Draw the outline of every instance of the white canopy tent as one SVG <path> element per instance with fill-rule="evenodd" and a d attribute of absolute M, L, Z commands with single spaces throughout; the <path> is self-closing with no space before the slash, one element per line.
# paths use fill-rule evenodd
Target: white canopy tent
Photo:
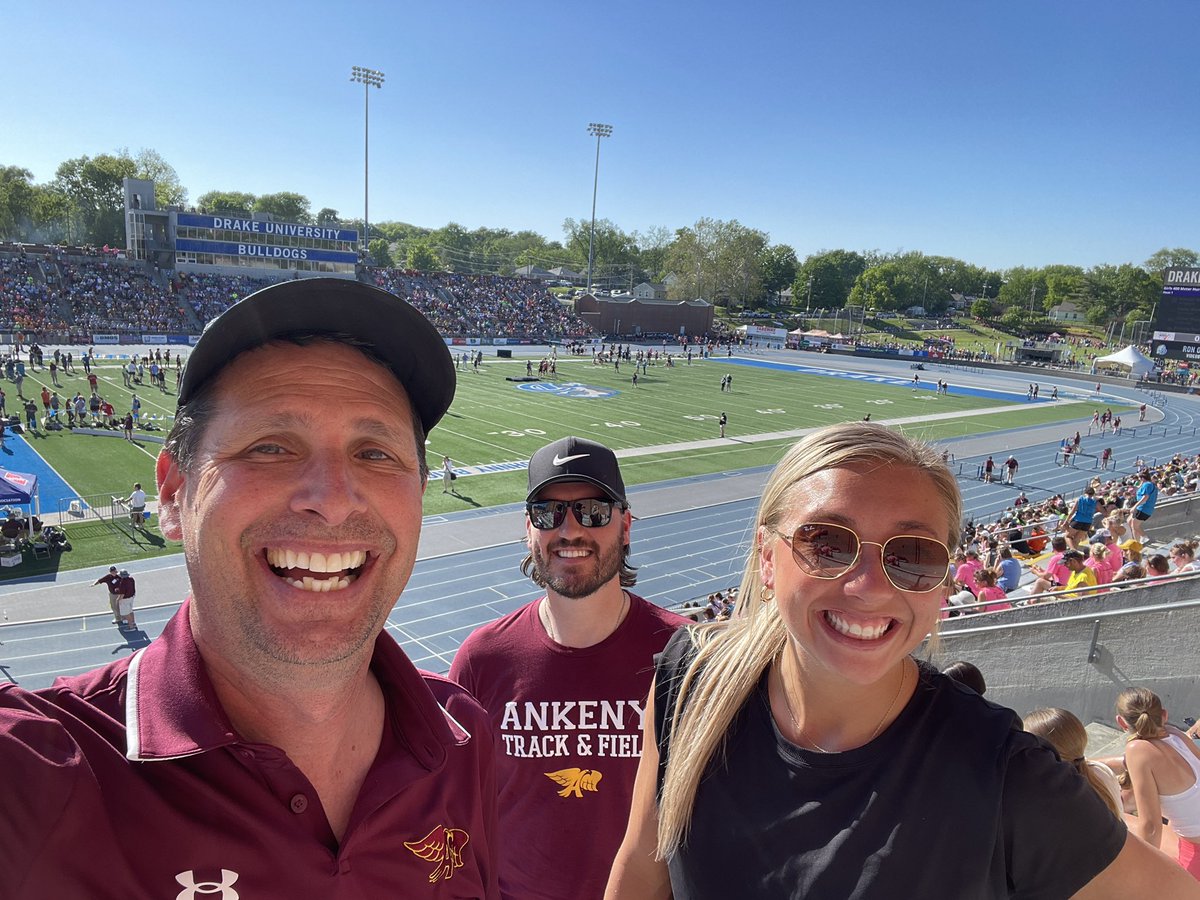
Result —
<path fill-rule="evenodd" d="M 1111 368 L 1128 369 L 1131 377 L 1136 377 L 1153 372 L 1155 367 L 1153 361 L 1131 344 L 1122 350 L 1104 357 L 1099 357 L 1094 360 L 1092 366 L 1093 373 L 1102 368 Z"/>

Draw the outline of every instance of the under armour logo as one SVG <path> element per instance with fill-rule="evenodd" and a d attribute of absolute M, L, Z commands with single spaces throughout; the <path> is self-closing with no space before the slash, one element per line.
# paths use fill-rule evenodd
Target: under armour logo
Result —
<path fill-rule="evenodd" d="M 239 873 L 229 870 L 221 869 L 221 881 L 196 882 L 194 871 L 190 870 L 180 873 L 175 876 L 177 882 L 185 887 L 177 896 L 175 900 L 197 900 L 199 896 L 219 895 L 220 900 L 239 900 L 239 893 L 231 886 L 237 881 Z"/>

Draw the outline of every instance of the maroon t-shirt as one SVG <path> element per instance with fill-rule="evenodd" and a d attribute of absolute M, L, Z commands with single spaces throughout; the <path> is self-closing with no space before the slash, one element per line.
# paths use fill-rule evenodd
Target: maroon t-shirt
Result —
<path fill-rule="evenodd" d="M 0 895 L 6 898 L 193 897 L 448 898 L 497 898 L 494 748 L 486 715 L 462 689 L 443 678 L 418 672 L 389 635 L 378 636 L 371 666 L 387 701 L 387 721 L 377 756 L 363 783 L 341 844 L 337 844 L 312 785 L 279 748 L 240 739 L 220 706 L 190 631 L 186 603 L 158 639 L 136 655 L 82 676 L 60 679 L 49 689 L 33 692 L 0 685 L 0 771 L 3 775 L 5 827 L 0 834 Z"/>
<path fill-rule="evenodd" d="M 489 713 L 497 739 L 500 824 L 505 838 L 499 878 L 503 896 L 512 900 L 589 900 L 602 897 L 612 862 L 625 831 L 642 741 L 643 714 L 653 672 L 653 659 L 685 619 L 631 594 L 630 612 L 615 632 L 599 644 L 585 648 L 568 648 L 549 639 L 537 616 L 539 600 L 472 633 L 458 650 L 449 675 L 473 693 Z"/>

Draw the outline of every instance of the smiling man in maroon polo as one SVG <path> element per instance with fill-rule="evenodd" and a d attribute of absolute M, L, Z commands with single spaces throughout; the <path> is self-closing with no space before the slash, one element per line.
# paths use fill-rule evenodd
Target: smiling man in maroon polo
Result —
<path fill-rule="evenodd" d="M 188 897 L 496 897 L 494 761 L 488 718 L 461 687 L 416 670 L 382 626 L 414 567 L 426 478 L 423 438 L 449 406 L 454 390 L 453 366 L 443 340 L 419 313 L 393 296 L 353 281 L 317 279 L 279 284 L 254 294 L 211 323 L 192 353 L 180 389 L 178 418 L 157 464 L 163 534 L 182 541 L 193 594 L 156 641 L 130 658 L 35 693 L 0 689 L 0 755 L 10 827 L 0 839 L 0 895 L 8 897 L 137 896 Z"/>

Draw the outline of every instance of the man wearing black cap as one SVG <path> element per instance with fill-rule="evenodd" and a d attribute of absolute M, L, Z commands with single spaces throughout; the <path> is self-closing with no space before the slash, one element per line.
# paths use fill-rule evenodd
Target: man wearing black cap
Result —
<path fill-rule="evenodd" d="M 529 463 L 526 511 L 527 555 L 521 570 L 546 591 L 545 596 L 474 632 L 457 651 L 450 676 L 473 692 L 490 714 L 497 737 L 500 824 L 506 839 L 500 875 L 502 895 L 513 900 L 588 900 L 602 897 L 609 870 L 625 829 L 641 745 L 639 729 L 652 674 L 652 658 L 685 620 L 625 590 L 636 583 L 636 570 L 628 562 L 631 516 L 621 473 L 613 450 L 588 440 L 570 436 L 540 449 Z"/>
<path fill-rule="evenodd" d="M 0 895 L 7 897 L 177 896 L 182 897 L 496 897 L 494 752 L 487 716 L 465 691 L 445 680 L 416 670 L 383 626 L 414 565 L 426 479 L 423 439 L 451 404 L 455 379 L 445 343 L 416 309 L 384 292 L 350 280 L 314 279 L 278 283 L 246 298 L 209 324 L 195 347 L 180 385 L 177 418 L 157 465 L 161 531 L 183 544 L 192 594 L 158 639 L 137 653 L 87 675 L 61 679 L 47 692 L 0 687 L 0 770 L 5 771 L 5 809 L 21 822 L 0 837 Z"/>

